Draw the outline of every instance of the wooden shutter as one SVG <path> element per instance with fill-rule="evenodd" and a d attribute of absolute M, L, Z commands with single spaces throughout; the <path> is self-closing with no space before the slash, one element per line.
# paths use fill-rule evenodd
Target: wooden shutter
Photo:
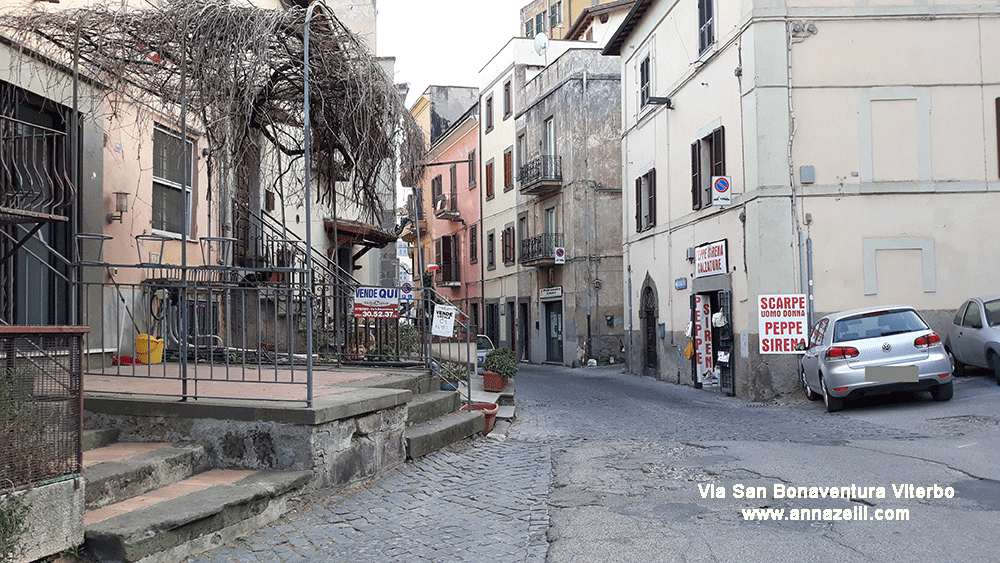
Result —
<path fill-rule="evenodd" d="M 712 174 L 715 176 L 725 176 L 725 150 L 724 127 L 720 127 L 712 132 Z"/>
<path fill-rule="evenodd" d="M 648 204 L 649 206 L 647 226 L 652 226 L 656 224 L 656 172 L 654 168 L 647 173 L 648 181 L 647 185 L 648 189 Z"/>
<path fill-rule="evenodd" d="M 700 161 L 700 153 L 699 140 L 691 144 L 692 178 L 692 209 L 697 210 L 701 208 L 701 184 Z"/>
<path fill-rule="evenodd" d="M 641 188 L 642 178 L 641 176 L 635 179 L 636 195 L 635 200 L 636 210 L 635 214 L 636 220 L 636 228 L 637 232 L 642 231 L 642 224 L 641 207 L 642 197 Z"/>

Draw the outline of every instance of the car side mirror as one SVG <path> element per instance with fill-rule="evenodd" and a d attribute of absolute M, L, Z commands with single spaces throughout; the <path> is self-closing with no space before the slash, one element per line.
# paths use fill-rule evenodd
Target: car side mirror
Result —
<path fill-rule="evenodd" d="M 801 342 L 797 342 L 794 346 L 794 350 L 797 351 L 805 351 L 807 348 L 807 344 L 803 341 L 799 341 Z"/>

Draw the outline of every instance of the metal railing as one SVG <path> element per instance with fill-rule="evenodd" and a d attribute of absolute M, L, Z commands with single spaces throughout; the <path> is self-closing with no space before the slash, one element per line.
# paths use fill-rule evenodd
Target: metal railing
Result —
<path fill-rule="evenodd" d="M 9 221 L 17 221 L 18 217 L 27 219 L 66 218 L 75 198 L 75 188 L 69 177 L 70 164 L 67 134 L 61 132 L 0 115 L 0 213 Z"/>
<path fill-rule="evenodd" d="M 518 172 L 517 180 L 523 189 L 530 189 L 537 184 L 544 182 L 561 182 L 563 177 L 562 172 L 562 167 L 561 156 L 551 155 L 543 155 L 536 158 L 521 166 Z"/>
<path fill-rule="evenodd" d="M 564 233 L 545 233 L 521 240 L 521 246 L 520 263 L 546 259 L 554 259 L 555 255 L 555 248 L 564 246 Z"/>
<path fill-rule="evenodd" d="M 307 370 L 306 342 L 310 336 L 306 320 L 311 313 L 313 362 L 319 372 L 346 365 L 440 366 L 443 361 L 462 362 L 474 370 L 473 334 L 464 318 L 458 318 L 453 336 L 430 336 L 436 306 L 452 306 L 431 288 L 413 288 L 412 299 L 402 301 L 398 318 L 355 318 L 353 304 L 357 284 L 325 280 L 316 275 L 309 287 L 307 272 L 296 259 L 288 267 L 268 266 L 253 268 L 216 265 L 185 268 L 161 264 L 123 265 L 100 264 L 107 269 L 117 268 L 119 279 L 145 279 L 140 283 L 81 282 L 85 322 L 102 338 L 104 353 L 86 355 L 85 372 L 96 377 L 88 389 L 189 398 L 246 399 L 299 402 L 308 400 L 320 374 Z M 312 295 L 313 310 L 307 310 L 309 291 Z M 131 379 L 133 383 L 121 385 L 118 378 Z"/>
<path fill-rule="evenodd" d="M 47 326 L 0 326 L 0 448 L 0 478 L 6 487 L 19 488 L 41 484 L 81 474 L 82 468 L 81 438 L 82 429 L 82 384 L 81 361 L 82 337 L 87 331 L 87 327 Z"/>

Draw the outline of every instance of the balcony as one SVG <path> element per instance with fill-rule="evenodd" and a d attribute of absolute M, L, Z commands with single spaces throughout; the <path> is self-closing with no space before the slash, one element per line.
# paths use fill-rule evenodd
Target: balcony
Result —
<path fill-rule="evenodd" d="M 460 214 L 458 209 L 457 194 L 439 194 L 434 199 L 434 213 L 436 218 L 457 221 Z"/>
<path fill-rule="evenodd" d="M 460 287 L 461 285 L 459 262 L 454 262 L 447 262 L 440 265 L 440 269 L 435 272 L 434 277 L 436 287 Z"/>
<path fill-rule="evenodd" d="M 555 249 L 558 247 L 564 247 L 564 233 L 545 233 L 521 240 L 521 246 L 520 261 L 522 265 L 529 266 L 550 266 L 555 264 Z"/>
<path fill-rule="evenodd" d="M 537 195 L 549 193 L 562 187 L 562 165 L 560 156 L 550 155 L 545 155 L 536 158 L 520 167 L 517 178 L 522 194 Z"/>

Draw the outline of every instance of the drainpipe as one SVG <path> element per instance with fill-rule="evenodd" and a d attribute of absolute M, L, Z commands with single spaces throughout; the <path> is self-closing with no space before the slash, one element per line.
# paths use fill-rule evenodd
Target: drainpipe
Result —
<path fill-rule="evenodd" d="M 309 39 L 310 21 L 317 4 L 312 2 L 307 10 L 304 26 L 304 89 L 303 93 L 304 103 L 304 141 L 305 163 L 305 204 L 306 226 L 306 325 L 306 346 L 307 394 L 307 406 L 311 407 L 313 403 L 313 277 L 312 250 L 311 207 L 311 147 L 309 81 Z M 334 194 L 337 189 L 334 185 Z M 336 224 L 334 228 L 336 234 Z"/>

